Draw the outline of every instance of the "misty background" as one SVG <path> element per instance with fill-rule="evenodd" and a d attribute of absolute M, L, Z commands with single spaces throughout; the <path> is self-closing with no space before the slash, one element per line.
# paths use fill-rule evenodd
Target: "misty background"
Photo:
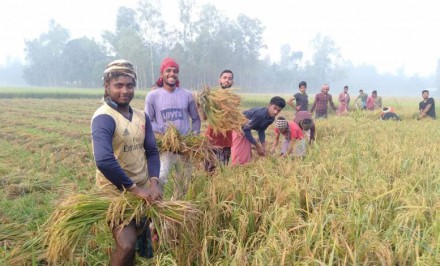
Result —
<path fill-rule="evenodd" d="M 422 89 L 431 89 L 431 95 L 435 95 L 436 88 L 440 88 L 440 59 L 437 59 L 437 67 L 434 74 L 423 76 L 406 74 L 403 67 L 394 73 L 380 73 L 375 66 L 366 64 L 356 65 L 348 58 L 342 58 L 338 45 L 329 35 L 318 34 L 309 42 L 312 53 L 310 57 L 305 58 L 305 51 L 295 48 L 295 44 L 287 43 L 280 47 L 279 58 L 275 59 L 261 53 L 267 48 L 264 38 L 265 26 L 258 18 L 251 18 L 244 14 L 231 18 L 211 4 L 198 5 L 196 1 L 188 0 L 178 0 L 178 13 L 177 22 L 171 23 L 162 12 L 163 8 L 159 0 L 140 0 L 136 8 L 120 7 L 117 11 L 115 29 L 103 31 L 99 41 L 89 37 L 71 38 L 70 30 L 54 20 L 49 21 L 46 29 L 36 39 L 25 40 L 25 63 L 16 58 L 10 58 L 4 65 L 0 66 L 0 86 L 81 87 L 87 88 L 102 87 L 101 75 L 106 64 L 112 60 L 122 58 L 129 60 L 135 65 L 138 73 L 138 89 L 149 89 L 158 77 L 160 63 L 164 57 L 174 57 L 179 64 L 181 71 L 179 77 L 182 87 L 199 91 L 204 85 L 216 85 L 220 72 L 225 69 L 231 69 L 235 75 L 235 85 L 241 88 L 241 92 L 278 93 L 295 93 L 301 80 L 307 81 L 310 94 L 318 92 L 323 83 L 330 84 L 331 92 L 338 92 L 347 84 L 353 97 L 360 88 L 369 93 L 373 90 L 377 90 L 379 95 L 388 96 L 420 96 Z"/>

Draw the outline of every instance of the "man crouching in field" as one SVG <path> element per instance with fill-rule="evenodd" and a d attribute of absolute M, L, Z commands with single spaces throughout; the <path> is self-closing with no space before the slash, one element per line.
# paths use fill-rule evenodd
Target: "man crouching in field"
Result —
<path fill-rule="evenodd" d="M 284 99 L 278 96 L 276 96 L 271 99 L 268 107 L 252 108 L 243 112 L 249 122 L 242 127 L 244 133 L 233 131 L 232 136 L 231 159 L 231 165 L 241 165 L 250 162 L 252 157 L 252 145 L 255 145 L 258 155 L 265 156 L 266 152 L 265 133 L 266 129 L 274 122 L 275 118 L 281 111 L 285 107 L 286 103 Z M 251 130 L 255 130 L 258 132 L 259 140 L 257 141 L 252 135 Z"/>
<path fill-rule="evenodd" d="M 116 60 L 107 65 L 103 76 L 105 92 L 104 97 L 104 104 L 94 113 L 91 124 L 94 159 L 97 167 L 96 176 L 96 182 L 99 189 L 110 194 L 116 191 L 128 191 L 150 202 L 160 199 L 161 195 L 158 186 L 158 177 L 160 169 L 160 162 L 158 150 L 150 121 L 144 112 L 131 107 L 130 103 L 134 96 L 134 89 L 136 85 L 136 74 L 132 64 L 125 60 Z M 148 225 L 143 225 L 147 228 L 138 228 L 134 220 L 126 226 L 111 228 L 115 242 L 115 248 L 111 254 L 110 265 L 134 265 L 135 259 L 135 248 L 137 240 L 137 229 L 148 230 Z"/>

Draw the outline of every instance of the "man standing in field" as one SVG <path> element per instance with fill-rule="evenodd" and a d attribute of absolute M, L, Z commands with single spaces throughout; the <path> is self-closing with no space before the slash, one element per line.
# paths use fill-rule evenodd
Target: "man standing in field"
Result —
<path fill-rule="evenodd" d="M 328 114 L 328 105 L 329 103 L 331 107 L 335 112 L 337 109 L 332 100 L 332 96 L 328 93 L 329 89 L 329 85 L 325 84 L 324 84 L 321 89 L 320 93 L 316 94 L 315 99 L 310 112 L 312 113 L 316 109 L 315 117 L 316 119 L 321 118 L 327 118 Z"/>
<path fill-rule="evenodd" d="M 377 91 L 375 90 L 373 90 L 372 93 L 372 95 L 368 97 L 367 102 L 367 109 L 370 110 L 381 109 L 382 107 L 382 99 L 381 97 L 377 95 Z"/>
<path fill-rule="evenodd" d="M 91 123 L 93 153 L 97 169 L 96 174 L 96 183 L 98 188 L 111 194 L 115 191 L 128 191 L 150 202 L 161 199 L 161 194 L 158 187 L 158 177 L 160 169 L 160 160 L 155 138 L 149 118 L 144 112 L 131 107 L 130 103 L 134 96 L 134 89 L 136 85 L 136 74 L 132 64 L 125 60 L 116 60 L 107 65 L 103 76 L 105 92 L 104 98 L 106 102 L 94 113 Z M 137 225 L 135 219 L 124 227 L 118 226 L 111 229 L 115 243 L 115 248 L 111 254 L 110 265 L 134 265 L 135 257 L 135 247 L 137 239 Z M 147 225 L 143 225 L 143 230 L 149 230 Z"/>
<path fill-rule="evenodd" d="M 344 86 L 343 90 L 339 95 L 338 99 L 339 103 L 339 106 L 338 115 L 342 115 L 348 112 L 349 105 L 350 101 L 350 96 L 348 92 L 348 86 Z"/>
<path fill-rule="evenodd" d="M 191 92 L 179 86 L 179 66 L 176 61 L 170 58 L 165 58 L 161 64 L 160 71 L 160 77 L 156 83 L 157 88 L 147 94 L 145 104 L 145 111 L 149 117 L 154 131 L 159 134 L 164 134 L 169 126 L 174 126 L 181 135 L 196 134 L 200 133 L 201 122 L 195 101 Z M 163 192 L 163 187 L 168 180 L 168 176 L 173 167 L 177 168 L 174 183 L 174 187 L 173 198 L 178 199 L 182 198 L 186 193 L 192 173 L 192 168 L 188 158 L 180 154 L 171 152 L 162 152 L 160 160 L 161 162 L 159 180 L 160 182 L 159 187 Z"/>
<path fill-rule="evenodd" d="M 287 103 L 297 111 L 308 111 L 308 96 L 306 93 L 307 88 L 307 84 L 305 81 L 301 81 L 299 84 L 299 92 L 294 95 L 289 99 Z M 293 103 L 294 100 L 296 103 L 296 107 Z"/>
<path fill-rule="evenodd" d="M 259 156 L 266 156 L 265 130 L 274 122 L 275 118 L 281 111 L 285 107 L 286 103 L 284 99 L 278 96 L 274 96 L 270 101 L 268 107 L 252 108 L 244 111 L 243 113 L 249 121 L 242 127 L 243 133 L 234 131 L 232 132 L 231 163 L 233 165 L 242 165 L 251 161 L 252 155 L 252 145 L 254 145 Z M 251 130 L 255 130 L 258 132 L 259 140 L 257 141 L 252 134 Z"/>
<path fill-rule="evenodd" d="M 431 97 L 429 97 L 429 91 L 427 90 L 423 90 L 422 92 L 422 96 L 423 100 L 419 103 L 419 113 L 418 120 L 428 117 L 433 118 L 431 119 L 436 119 L 435 107 L 435 103 L 433 98 Z"/>
<path fill-rule="evenodd" d="M 361 106 L 361 110 L 365 110 L 366 108 L 367 101 L 368 97 L 368 94 L 366 93 L 361 89 L 360 91 L 359 89 L 359 94 L 357 98 L 355 99 L 354 104 L 355 106 L 357 102 L 359 100 L 360 100 Z"/>
<path fill-rule="evenodd" d="M 209 124 L 205 134 L 212 145 L 216 147 L 213 151 L 217 159 L 220 163 L 224 165 L 228 165 L 230 158 L 231 154 L 232 138 L 232 131 L 227 131 L 225 135 L 219 134 L 215 134 L 213 129 Z M 230 70 L 226 69 L 221 72 L 219 80 L 219 84 L 222 89 L 227 89 L 231 88 L 234 83 L 234 73 Z M 205 169 L 209 172 L 214 172 L 216 162 L 211 161 L 207 161 L 205 164 Z"/>

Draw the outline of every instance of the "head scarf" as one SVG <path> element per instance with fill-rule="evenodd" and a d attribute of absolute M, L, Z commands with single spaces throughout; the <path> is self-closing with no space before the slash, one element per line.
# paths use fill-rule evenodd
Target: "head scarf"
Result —
<path fill-rule="evenodd" d="M 178 72 L 179 70 L 179 66 L 175 60 L 171 58 L 165 58 L 162 62 L 160 68 L 160 74 L 162 74 L 165 69 L 171 67 L 175 67 Z M 156 81 L 156 85 L 159 87 L 163 87 L 163 78 L 161 77 Z M 176 83 L 176 87 L 179 87 L 180 83 L 181 82 L 177 79 Z"/>
<path fill-rule="evenodd" d="M 288 121 L 284 119 L 277 119 L 275 122 L 275 124 L 276 128 L 281 129 L 287 129 L 288 125 Z"/>
<path fill-rule="evenodd" d="M 134 82 L 135 87 L 136 86 L 137 76 L 135 72 L 134 68 L 131 62 L 128 61 L 123 59 L 119 59 L 111 62 L 107 65 L 105 71 L 104 69 L 103 77 L 104 83 L 107 82 L 114 77 L 121 75 L 127 75 L 133 78 Z"/>

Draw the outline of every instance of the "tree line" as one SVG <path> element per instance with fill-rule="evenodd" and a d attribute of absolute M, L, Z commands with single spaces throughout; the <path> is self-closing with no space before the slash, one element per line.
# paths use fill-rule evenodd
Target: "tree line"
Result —
<path fill-rule="evenodd" d="M 232 69 L 235 75 L 236 84 L 245 92 L 291 92 L 297 90 L 297 84 L 303 80 L 307 81 L 311 92 L 317 92 L 323 83 L 331 84 L 332 90 L 340 90 L 345 84 L 354 89 L 377 90 L 385 95 L 400 95 L 411 94 L 424 88 L 440 87 L 440 60 L 438 61 L 437 74 L 431 77 L 405 76 L 403 69 L 396 74 L 379 74 L 374 66 L 368 65 L 356 66 L 348 60 L 343 59 L 335 42 L 328 36 L 318 34 L 311 42 L 314 53 L 310 60 L 304 60 L 304 52 L 293 48 L 289 43 L 279 48 L 281 56 L 278 62 L 273 62 L 270 57 L 262 58 L 260 51 L 266 47 L 263 40 L 264 26 L 260 20 L 241 14 L 234 19 L 228 17 L 211 4 L 198 6 L 194 0 L 179 0 L 178 24 L 168 24 L 162 13 L 160 0 L 139 0 L 137 8 L 119 7 L 117 14 L 116 23 L 114 31 L 103 31 L 101 42 L 85 37 L 71 39 L 69 31 L 54 21 L 50 20 L 48 30 L 37 38 L 25 42 L 26 62 L 23 66 L 23 78 L 29 85 L 38 86 L 77 87 L 96 87 L 102 85 L 101 76 L 106 63 L 116 58 L 123 58 L 131 61 L 137 69 L 139 89 L 150 88 L 158 76 L 159 66 L 164 57 L 174 57 L 182 69 L 180 76 L 182 87 L 193 89 L 199 89 L 205 85 L 212 85 L 216 83 L 219 73 L 224 69 Z M 0 70 L 0 78 L 5 75 L 6 67 Z"/>

